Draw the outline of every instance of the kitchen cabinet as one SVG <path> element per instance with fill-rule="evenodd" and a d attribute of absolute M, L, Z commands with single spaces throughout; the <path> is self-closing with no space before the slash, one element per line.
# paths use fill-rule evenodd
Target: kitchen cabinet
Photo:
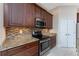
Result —
<path fill-rule="evenodd" d="M 25 9 L 24 13 L 25 15 L 24 16 L 25 20 L 24 21 L 24 25 L 27 27 L 33 28 L 34 26 L 35 14 L 35 5 L 34 4 L 30 4 L 26 3 L 28 4 L 24 4 L 24 9 Z"/>
<path fill-rule="evenodd" d="M 46 18 L 46 12 L 43 8 L 41 11 L 41 17 L 44 21 Z"/>
<path fill-rule="evenodd" d="M 46 28 L 51 29 L 52 27 L 52 15 L 45 10 L 35 4 L 31 3 L 5 3 L 4 6 L 4 23 L 5 27 L 9 27 L 18 26 L 24 26 L 30 28 L 34 28 L 35 26 L 35 18 L 39 18 L 44 20 L 46 23 Z"/>
<path fill-rule="evenodd" d="M 5 9 L 4 14 L 5 23 L 4 24 L 8 23 L 7 24 L 7 25 L 4 26 L 23 26 L 23 21 L 24 17 L 23 19 L 24 13 L 24 8 L 23 10 L 24 6 L 23 4 L 18 4 L 14 3 L 10 4 L 12 3 L 9 4 L 5 4 L 4 9 L 5 7 L 4 11 Z M 8 22 L 6 22 L 6 21 L 7 21 Z"/>
<path fill-rule="evenodd" d="M 46 24 L 46 28 L 51 29 L 52 29 L 52 24 L 53 23 L 52 19 L 53 21 L 52 17 L 54 16 L 50 15 L 52 14 L 46 13 L 46 19 L 45 20 Z"/>
<path fill-rule="evenodd" d="M 1 51 L 1 55 L 4 56 L 37 56 L 38 54 L 38 41 L 34 41 L 36 42 L 33 42 L 26 44 L 16 47 L 3 51 Z"/>
<path fill-rule="evenodd" d="M 77 13 L 77 23 L 79 23 L 79 13 Z"/>
<path fill-rule="evenodd" d="M 45 21 L 46 25 L 45 23 L 45 27 L 48 29 L 51 29 L 52 27 L 53 20 L 52 22 L 53 18 L 52 20 L 53 16 L 52 15 L 43 9 L 41 9 L 40 16 L 41 14 L 40 18 Z"/>
<path fill-rule="evenodd" d="M 49 14 L 48 17 L 48 28 L 51 29 L 52 29 L 53 23 L 52 18 L 53 16 Z"/>
<path fill-rule="evenodd" d="M 1 50 L 0 52 L 0 57 L 1 55 Z"/>
<path fill-rule="evenodd" d="M 36 5 L 35 8 L 35 18 L 41 18 L 41 8 L 40 7 Z"/>
<path fill-rule="evenodd" d="M 50 43 L 52 49 L 55 45 L 56 47 L 56 35 L 52 36 L 51 35 L 50 40 L 51 38 Z"/>
<path fill-rule="evenodd" d="M 16 26 L 20 26 L 33 27 L 34 23 L 34 6 L 35 5 L 31 4 L 26 3 L 28 4 L 20 3 L 11 3 L 7 4 L 4 4 L 4 17 L 5 23 L 4 23 L 6 27 Z"/>

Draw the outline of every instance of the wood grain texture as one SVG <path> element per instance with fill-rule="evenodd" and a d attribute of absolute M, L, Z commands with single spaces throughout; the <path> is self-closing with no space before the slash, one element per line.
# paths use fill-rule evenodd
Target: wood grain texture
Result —
<path fill-rule="evenodd" d="M 5 23 L 4 23 L 6 27 L 9 26 L 9 27 L 14 26 L 23 26 L 30 27 L 34 27 L 34 4 L 30 4 L 26 3 L 28 4 L 20 3 L 10 3 L 8 4 L 4 4 L 4 17 Z"/>
<path fill-rule="evenodd" d="M 56 35 L 51 37 L 49 38 L 51 38 L 50 43 L 52 49 L 55 45 L 56 47 Z"/>
<path fill-rule="evenodd" d="M 3 57 L 4 56 L 33 56 L 38 55 L 38 41 L 37 41 L 30 43 L 26 44 L 13 48 L 3 51 L 1 51 Z"/>
<path fill-rule="evenodd" d="M 79 13 L 77 13 L 77 23 L 79 23 Z"/>
<path fill-rule="evenodd" d="M 40 7 L 35 4 L 31 3 L 5 3 L 4 6 L 4 26 L 6 27 L 19 26 L 24 26 L 30 28 L 34 28 L 35 26 L 35 21 L 34 23 L 35 19 L 35 18 L 39 18 L 44 20 L 46 23 L 46 28 L 51 29 L 52 27 L 52 15 Z"/>

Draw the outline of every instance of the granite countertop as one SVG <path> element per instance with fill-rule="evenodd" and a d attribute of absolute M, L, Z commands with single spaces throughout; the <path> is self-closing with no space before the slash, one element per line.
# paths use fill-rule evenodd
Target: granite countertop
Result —
<path fill-rule="evenodd" d="M 20 35 L 15 38 L 17 39 L 6 39 L 2 46 L 1 48 L 0 46 L 0 51 L 2 51 L 12 48 L 22 45 L 36 41 L 40 40 L 36 38 L 33 38 L 33 37 L 29 35 L 22 37 L 21 38 L 22 34 L 20 37 Z M 51 36 L 55 36 L 57 34 L 55 33 L 50 34 L 48 33 L 44 33 L 44 35 L 51 37 Z"/>
<path fill-rule="evenodd" d="M 15 39 L 17 40 L 13 39 L 6 39 L 5 41 L 0 49 L 0 51 L 2 51 L 12 48 L 22 45 L 36 41 L 40 40 L 32 37 L 31 39 Z"/>
<path fill-rule="evenodd" d="M 56 33 L 50 33 L 52 34 L 48 33 L 44 33 L 43 35 L 51 37 L 56 35 Z"/>

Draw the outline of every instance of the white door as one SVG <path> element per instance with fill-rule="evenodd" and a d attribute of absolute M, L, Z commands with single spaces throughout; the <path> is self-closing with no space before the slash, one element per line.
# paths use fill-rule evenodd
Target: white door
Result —
<path fill-rule="evenodd" d="M 68 47 L 76 47 L 76 25 L 74 21 L 75 20 L 68 20 L 67 24 L 68 22 L 68 34 L 67 35 Z"/>
<path fill-rule="evenodd" d="M 59 21 L 60 25 L 59 23 L 59 37 L 60 47 L 67 47 L 67 20 L 63 20 Z"/>
<path fill-rule="evenodd" d="M 60 47 L 76 47 L 76 25 L 74 21 L 75 20 L 61 20 L 59 27 L 60 25 L 59 33 L 61 34 L 59 35 Z"/>

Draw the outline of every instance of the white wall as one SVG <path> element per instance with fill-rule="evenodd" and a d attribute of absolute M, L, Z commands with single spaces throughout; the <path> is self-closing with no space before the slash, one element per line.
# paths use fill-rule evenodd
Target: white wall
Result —
<path fill-rule="evenodd" d="M 58 22 L 59 18 L 59 8 L 54 8 L 56 9 L 51 10 L 51 12 L 53 15 L 53 28 L 55 31 L 57 35 L 56 38 L 56 46 L 58 46 L 58 30 L 59 20 Z"/>
<path fill-rule="evenodd" d="M 53 16 L 54 14 L 53 19 L 54 20 L 53 23 L 54 27 L 53 28 L 57 30 L 57 46 L 60 47 L 76 47 L 76 18 L 77 8 L 76 8 L 73 6 L 63 6 L 59 7 L 53 10 Z M 66 36 L 67 33 L 69 36 Z"/>
<path fill-rule="evenodd" d="M 5 39 L 5 30 L 3 24 L 3 4 L 0 3 L 0 47 Z"/>
<path fill-rule="evenodd" d="M 53 28 L 57 33 L 58 31 L 58 23 L 59 15 L 59 11 L 57 7 L 56 9 L 52 10 L 53 14 Z"/>

